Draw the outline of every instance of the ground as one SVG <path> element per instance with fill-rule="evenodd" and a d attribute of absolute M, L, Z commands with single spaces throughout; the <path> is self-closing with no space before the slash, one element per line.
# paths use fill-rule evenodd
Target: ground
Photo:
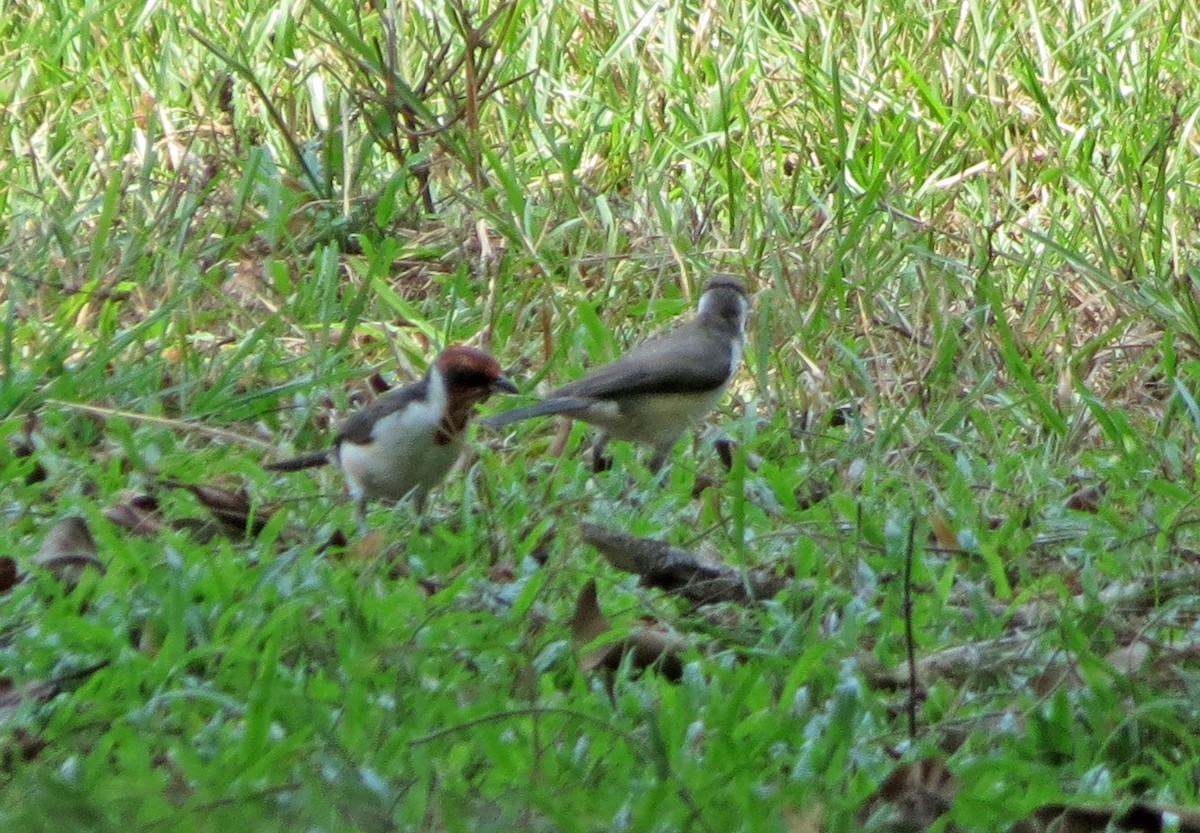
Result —
<path fill-rule="evenodd" d="M 153 830 L 857 830 L 895 806 L 920 828 L 945 809 L 961 830 L 1004 830 L 1050 803 L 1180 810 L 1197 803 L 1195 478 L 1200 321 L 1196 283 L 1200 13 L 1189 3 L 784 2 L 385 4 L 203 0 L 190 4 L 0 3 L 0 208 L 3 542 L 0 576 L 0 821 L 6 829 Z M 745 363 L 725 400 L 675 453 L 661 483 L 645 467 L 647 452 L 616 442 L 610 471 L 590 471 L 587 428 L 534 420 L 497 433 L 478 427 L 422 526 L 402 507 L 374 509 L 372 537 L 359 539 L 336 472 L 269 474 L 262 462 L 321 445 L 335 420 L 384 386 L 415 380 L 442 345 L 463 341 L 492 351 L 529 394 L 570 380 L 688 313 L 709 273 L 743 276 L 755 299 Z M 595 548 L 597 528 L 641 552 L 653 538 L 770 592 L 707 605 L 622 570 Z M 636 659 L 644 638 L 670 649 L 644 670 Z"/>

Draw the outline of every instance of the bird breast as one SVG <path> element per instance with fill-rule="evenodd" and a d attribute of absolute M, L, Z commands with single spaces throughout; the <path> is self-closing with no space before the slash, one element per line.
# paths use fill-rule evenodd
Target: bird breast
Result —
<path fill-rule="evenodd" d="M 462 433 L 451 436 L 448 442 L 439 442 L 437 436 L 444 410 L 443 402 L 415 401 L 404 408 L 381 418 L 374 425 L 370 443 L 365 445 L 344 441 L 339 448 L 339 460 L 351 493 L 373 499 L 380 498 L 398 500 L 411 494 L 419 500 L 444 477 L 457 460 L 463 445 Z"/>

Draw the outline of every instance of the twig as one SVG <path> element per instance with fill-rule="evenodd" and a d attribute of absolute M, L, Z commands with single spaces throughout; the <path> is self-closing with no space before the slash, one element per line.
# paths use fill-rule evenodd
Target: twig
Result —
<path fill-rule="evenodd" d="M 903 607 L 908 667 L 909 671 L 908 716 L 909 740 L 915 740 L 917 731 L 917 672 L 915 642 L 913 623 L 912 584 L 912 570 L 914 558 L 916 526 L 916 518 L 915 513 L 910 522 L 906 546 L 903 588 Z"/>

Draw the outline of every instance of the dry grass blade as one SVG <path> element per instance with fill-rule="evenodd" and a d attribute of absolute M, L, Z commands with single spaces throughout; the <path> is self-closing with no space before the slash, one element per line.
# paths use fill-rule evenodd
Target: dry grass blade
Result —
<path fill-rule="evenodd" d="M 72 402 L 55 399 L 47 399 L 46 404 L 87 413 L 106 419 L 123 419 L 166 427 L 181 433 L 196 434 L 236 444 L 264 449 L 274 448 L 271 443 L 249 436 L 199 423 L 173 419 L 84 403 Z"/>

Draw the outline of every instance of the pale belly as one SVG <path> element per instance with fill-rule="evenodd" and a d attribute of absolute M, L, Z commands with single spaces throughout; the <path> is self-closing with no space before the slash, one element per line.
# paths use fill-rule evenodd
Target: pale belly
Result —
<path fill-rule="evenodd" d="M 435 442 L 433 429 L 415 432 L 391 430 L 399 426 L 382 424 L 388 422 L 384 419 L 376 429 L 373 444 L 369 447 L 346 442 L 339 448 L 339 459 L 350 494 L 355 498 L 399 500 L 410 496 L 420 503 L 427 493 L 442 480 L 457 460 L 463 445 L 461 436 L 449 443 L 440 445 Z"/>
<path fill-rule="evenodd" d="M 723 387 L 716 390 L 695 394 L 654 397 L 634 397 L 622 400 L 618 403 L 597 403 L 584 414 L 571 414 L 603 429 L 613 438 L 642 442 L 661 447 L 672 445 L 686 429 L 699 420 L 716 405 L 724 391 Z"/>

